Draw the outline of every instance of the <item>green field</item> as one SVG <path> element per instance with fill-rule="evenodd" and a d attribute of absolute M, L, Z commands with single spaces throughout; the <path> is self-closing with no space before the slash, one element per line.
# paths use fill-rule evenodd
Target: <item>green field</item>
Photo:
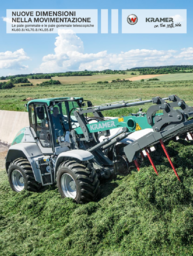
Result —
<path fill-rule="evenodd" d="M 193 96 L 192 92 L 193 88 L 193 80 L 161 81 L 164 77 L 173 76 L 177 75 L 165 75 L 163 76 L 159 76 L 160 80 L 156 81 L 150 81 L 146 80 L 143 82 L 139 81 L 127 82 L 122 82 L 103 84 L 99 84 L 90 82 L 88 83 L 66 84 L 46 86 L 42 87 L 38 86 L 26 87 L 21 87 L 17 84 L 15 88 L 3 90 L 0 90 L 0 109 L 5 110 L 26 111 L 24 106 L 26 102 L 22 101 L 29 97 L 34 98 L 59 97 L 74 96 L 81 96 L 88 100 L 89 99 L 95 104 L 102 104 L 108 102 L 113 102 L 122 100 L 126 100 L 137 99 L 142 98 L 143 100 L 152 98 L 156 96 L 165 97 L 174 94 L 178 95 L 185 100 L 189 104 L 193 104 Z M 106 114 L 111 116 L 116 115 L 128 114 L 128 112 L 137 111 L 137 108 L 133 109 L 128 109 L 113 111 L 106 113 Z M 193 74 L 188 74 L 184 75 L 178 74 L 181 76 L 191 75 L 193 78 Z M 105 79 L 98 79 L 104 81 L 105 81 L 107 75 L 104 75 Z M 148 106 L 144 106 L 144 110 L 146 110 Z M 114 75 L 114 80 L 118 76 Z M 35 83 L 37 81 L 29 80 Z M 66 80 L 67 78 L 61 78 Z"/>
<path fill-rule="evenodd" d="M 158 80 L 165 81 L 178 81 L 185 80 L 183 81 L 193 80 L 193 73 L 189 73 L 185 74 L 184 73 L 180 74 L 172 74 L 162 75 L 158 77 L 160 79 Z"/>
<path fill-rule="evenodd" d="M 135 72 L 136 75 L 131 75 L 132 72 L 127 71 L 125 75 L 123 74 L 98 74 L 90 76 L 76 76 L 62 77 L 58 77 L 56 76 L 51 79 L 55 80 L 59 80 L 62 84 L 68 85 L 69 84 L 74 84 L 91 83 L 96 83 L 99 81 L 111 81 L 118 78 L 120 79 L 124 79 L 134 77 L 140 74 L 138 73 L 140 72 Z M 29 81 L 35 85 L 44 81 L 50 80 L 48 79 L 29 79 Z"/>

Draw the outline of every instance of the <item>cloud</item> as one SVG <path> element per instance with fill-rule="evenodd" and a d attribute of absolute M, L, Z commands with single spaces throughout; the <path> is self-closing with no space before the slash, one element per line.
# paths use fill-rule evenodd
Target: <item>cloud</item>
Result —
<path fill-rule="evenodd" d="M 116 69 L 126 69 L 134 67 L 151 66 L 175 65 L 179 65 L 185 61 L 189 65 L 193 59 L 193 47 L 182 49 L 180 51 L 176 51 L 172 49 L 168 50 L 144 49 L 132 49 L 125 52 L 121 52 L 117 54 L 109 53 L 105 50 L 100 52 L 94 53 L 84 53 L 84 46 L 82 41 L 73 31 L 69 30 L 59 30 L 56 38 L 54 52 L 53 54 L 49 54 L 43 57 L 40 67 L 33 72 L 60 72 L 78 70 L 93 70 Z"/>
<path fill-rule="evenodd" d="M 84 48 L 83 43 L 81 40 L 73 31 L 69 30 L 58 30 L 58 37 L 56 37 L 55 47 L 54 52 L 56 53 L 52 54 L 49 54 L 43 57 L 43 61 L 41 65 L 40 66 L 40 70 L 44 72 L 48 72 L 70 70 L 75 70 L 80 69 L 80 65 L 84 63 L 88 63 L 94 60 L 99 60 L 97 59 L 103 58 L 107 55 L 107 51 L 96 53 L 95 55 L 94 53 L 88 54 L 82 53 L 84 52 Z"/>
<path fill-rule="evenodd" d="M 178 14 L 174 16 L 172 16 L 174 22 L 182 22 L 184 20 L 182 16 Z"/>
<path fill-rule="evenodd" d="M 7 24 L 8 23 L 12 24 L 12 22 L 11 18 L 3 17 L 2 16 L 3 22 L 4 20 Z"/>
<path fill-rule="evenodd" d="M 25 65 L 22 62 L 30 59 L 26 54 L 23 49 L 20 49 L 13 52 L 9 51 L 4 52 L 0 52 L 0 69 L 25 69 L 29 67 Z"/>
<path fill-rule="evenodd" d="M 179 59 L 188 60 L 193 60 L 193 47 L 188 47 L 190 48 L 183 48 L 181 51 L 175 58 Z"/>

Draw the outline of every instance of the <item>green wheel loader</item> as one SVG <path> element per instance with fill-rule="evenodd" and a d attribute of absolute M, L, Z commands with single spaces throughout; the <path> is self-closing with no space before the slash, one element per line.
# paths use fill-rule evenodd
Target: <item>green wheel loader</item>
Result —
<path fill-rule="evenodd" d="M 26 106 L 29 114 L 29 120 L 30 126 L 22 129 L 18 133 L 9 149 L 6 159 L 6 168 L 9 181 L 11 188 L 16 192 L 20 192 L 26 190 L 37 192 L 44 186 L 51 185 L 56 183 L 61 196 L 72 198 L 78 203 L 84 203 L 95 200 L 100 196 L 100 181 L 115 176 L 118 169 L 127 168 L 133 162 L 138 170 L 140 169 L 139 162 L 139 157 L 148 157 L 156 174 L 157 171 L 150 154 L 150 148 L 156 144 L 160 143 L 178 179 L 180 180 L 164 145 L 164 141 L 181 136 L 192 136 L 193 124 L 193 108 L 188 106 L 185 102 L 175 95 L 172 95 L 167 98 L 156 97 L 150 100 L 126 101 L 113 103 L 96 106 L 80 97 L 69 97 L 31 100 Z M 124 108 L 146 104 L 147 103 L 153 103 L 146 113 L 140 112 L 118 118 L 108 118 L 103 116 L 102 111 L 119 108 Z"/>

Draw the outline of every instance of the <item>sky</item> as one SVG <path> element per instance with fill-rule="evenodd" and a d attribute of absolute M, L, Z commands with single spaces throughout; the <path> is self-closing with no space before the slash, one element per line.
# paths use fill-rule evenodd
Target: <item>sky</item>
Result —
<path fill-rule="evenodd" d="M 86 70 L 123 69 L 141 66 L 183 65 L 193 65 L 193 1 L 187 0 L 172 0 L 168 1 L 148 0 L 144 1 L 140 0 L 135 1 L 115 0 L 83 1 L 39 0 L 28 1 L 24 0 L 1 1 L 0 12 L 0 76 L 20 74 L 38 73 L 61 72 L 76 70 Z M 6 15 L 6 9 L 98 9 L 99 21 L 99 30 L 97 34 L 76 34 L 71 31 L 58 30 L 58 34 L 6 34 L 6 23 L 3 19 Z M 121 34 L 121 9 L 187 9 L 187 34 Z M 100 13 L 101 9 L 108 9 L 110 13 L 112 9 L 118 9 L 119 13 L 119 34 L 110 34 L 110 15 L 109 16 L 109 34 L 101 34 L 100 27 Z"/>

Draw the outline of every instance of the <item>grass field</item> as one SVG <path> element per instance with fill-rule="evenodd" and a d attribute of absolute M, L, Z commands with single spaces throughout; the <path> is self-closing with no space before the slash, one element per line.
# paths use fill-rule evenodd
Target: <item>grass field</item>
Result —
<path fill-rule="evenodd" d="M 183 73 L 181 74 L 175 74 L 161 75 L 159 78 L 158 76 L 159 80 L 164 81 L 178 81 L 185 80 L 183 81 L 193 80 L 193 73 L 186 73 L 188 74 Z"/>
<path fill-rule="evenodd" d="M 141 75 L 133 77 L 126 79 L 126 80 L 135 81 L 143 79 L 147 80 L 148 79 L 155 78 L 156 77 L 157 78 L 163 75 Z"/>
<path fill-rule="evenodd" d="M 178 181 L 167 160 L 160 149 L 152 155 L 155 164 L 156 164 L 159 176 L 156 175 L 146 159 L 139 172 L 134 171 L 126 176 L 118 176 L 115 181 L 110 181 L 102 185 L 101 197 L 98 202 L 93 202 L 83 205 L 77 205 L 70 199 L 61 199 L 56 187 L 52 186 L 40 193 L 32 193 L 28 192 L 16 193 L 12 192 L 9 186 L 5 172 L 0 172 L 0 256 L 21 256 L 25 255 L 34 256 L 49 256 L 53 255 L 78 256 L 128 256 L 160 255 L 169 256 L 179 256 L 192 255 L 193 247 L 193 166 L 192 161 L 193 147 L 192 142 L 181 141 L 177 142 L 171 141 L 167 147 L 182 182 Z"/>
<path fill-rule="evenodd" d="M 6 82 L 10 80 L 0 80 L 0 83 Z"/>
<path fill-rule="evenodd" d="M 135 72 L 136 75 L 131 75 L 132 72 L 126 72 L 125 76 L 124 74 L 98 74 L 90 76 L 81 76 L 57 77 L 58 76 L 51 78 L 54 80 L 59 80 L 61 83 L 66 85 L 71 84 L 81 84 L 96 83 L 99 81 L 111 81 L 114 79 L 127 79 L 133 77 L 135 77 L 139 75 L 139 72 Z M 48 81 L 50 79 L 28 79 L 29 81 L 35 85 L 44 81 Z"/>
<path fill-rule="evenodd" d="M 89 99 L 95 104 L 99 104 L 123 100 L 137 99 L 142 98 L 143 100 L 152 98 L 156 96 L 165 97 L 174 94 L 178 95 L 182 98 L 187 101 L 188 104 L 193 104 L 193 80 L 164 81 L 160 81 L 164 77 L 171 76 L 169 75 L 165 75 L 163 76 L 159 76 L 159 81 L 150 81 L 146 80 L 143 82 L 139 81 L 127 82 L 122 82 L 103 84 L 90 83 L 80 84 L 65 84 L 50 86 L 39 87 L 35 86 L 31 87 L 20 87 L 18 86 L 14 88 L 5 90 L 0 90 L 0 109 L 7 110 L 26 111 L 24 104 L 27 102 L 21 101 L 29 97 L 34 98 L 59 97 L 74 96 L 81 96 L 88 100 Z M 117 115 L 127 114 L 129 112 L 138 110 L 136 109 L 128 109 L 113 111 L 104 114 L 112 116 Z M 143 107 L 145 111 L 149 105 Z M 102 79 L 100 80 L 104 81 L 107 79 Z M 116 75 L 113 76 L 117 77 Z M 30 81 L 34 82 L 33 80 Z"/>

